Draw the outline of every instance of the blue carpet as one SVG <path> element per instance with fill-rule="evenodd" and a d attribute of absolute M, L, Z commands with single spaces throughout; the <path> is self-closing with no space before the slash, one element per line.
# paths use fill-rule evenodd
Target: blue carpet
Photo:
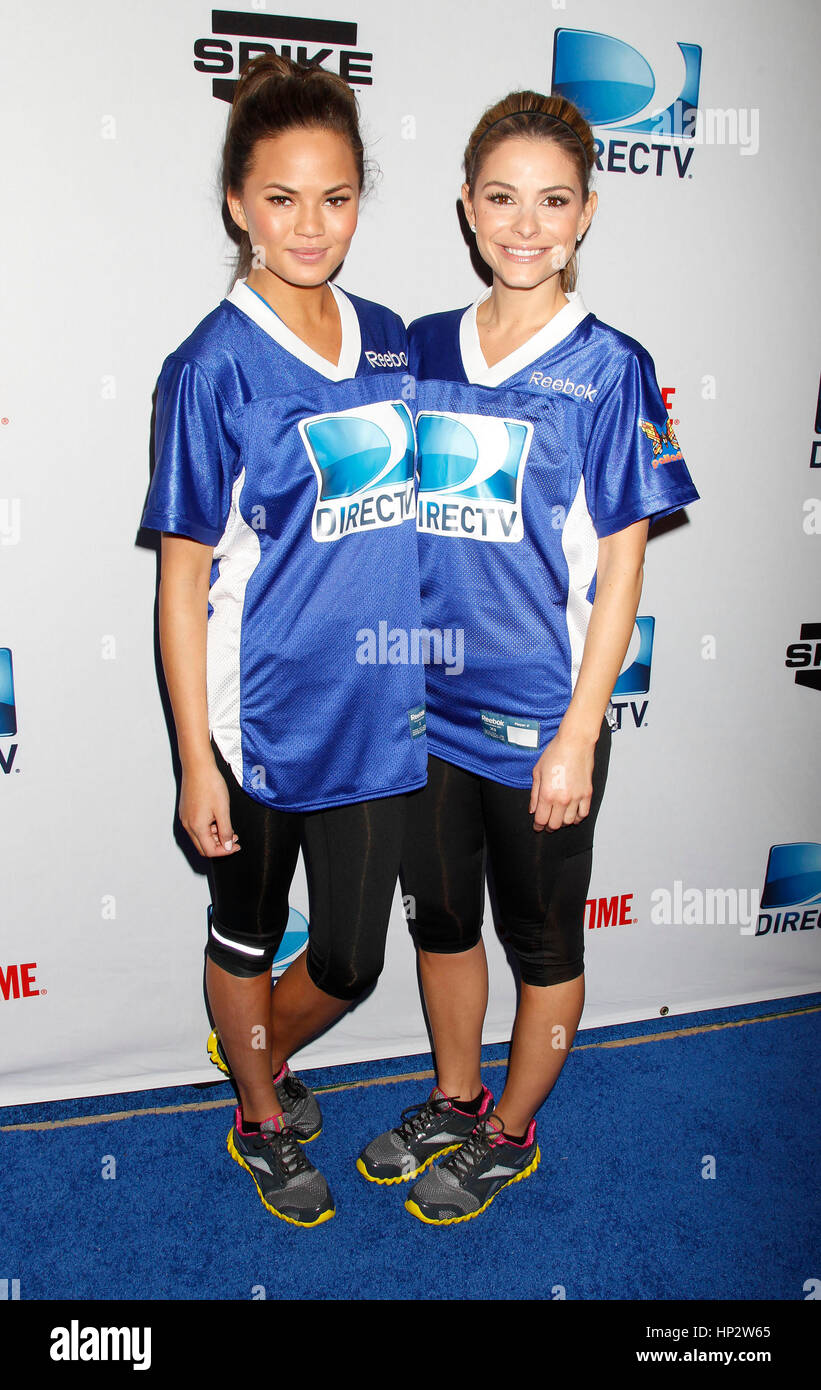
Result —
<path fill-rule="evenodd" d="M 801 1300 L 804 1281 L 818 1274 L 817 1125 L 812 1106 L 821 1015 L 813 1013 L 612 1049 L 584 1044 L 812 1006 L 812 996 L 579 1034 L 577 1045 L 539 1119 L 542 1164 L 535 1176 L 503 1192 L 481 1218 L 455 1227 L 425 1227 L 403 1210 L 405 1190 L 367 1184 L 352 1166 L 361 1146 L 429 1090 L 427 1082 L 393 1082 L 325 1093 L 325 1129 L 307 1152 L 328 1178 L 338 1206 L 334 1220 L 307 1232 L 277 1221 L 262 1207 L 251 1179 L 226 1154 L 230 1109 L 141 1117 L 99 1125 L 3 1134 L 6 1226 L 2 1274 L 19 1279 L 21 1299 L 250 1299 L 262 1285 L 268 1299 L 546 1299 L 599 1300 L 734 1299 Z M 3 1125 L 120 1108 L 229 1098 L 224 1086 L 147 1093 L 1 1111 Z M 324 1085 L 424 1069 L 431 1059 L 422 1056 L 302 1075 Z M 498 1094 L 504 1068 L 486 1067 L 484 1080 Z M 106 1155 L 116 1160 L 116 1179 L 102 1179 Z M 715 1157 L 715 1179 L 701 1176 L 707 1154 Z M 504 1055 L 505 1048 L 485 1049 L 486 1061 Z"/>

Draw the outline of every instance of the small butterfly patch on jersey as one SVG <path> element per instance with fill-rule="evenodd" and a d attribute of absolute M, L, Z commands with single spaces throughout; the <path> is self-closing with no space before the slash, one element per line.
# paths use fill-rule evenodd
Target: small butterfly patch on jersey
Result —
<path fill-rule="evenodd" d="M 674 431 L 672 419 L 668 418 L 663 435 L 652 422 L 639 420 L 638 425 L 640 429 L 650 441 L 652 446 L 652 465 L 654 469 L 669 462 L 684 459 Z"/>
<path fill-rule="evenodd" d="M 398 400 L 363 405 L 346 411 L 304 419 L 298 424 L 301 436 L 316 476 L 318 493 L 312 519 L 312 538 L 319 542 L 333 542 L 346 535 L 398 525 L 414 517 L 415 503 L 413 474 L 415 443 L 412 419 L 406 406 Z"/>

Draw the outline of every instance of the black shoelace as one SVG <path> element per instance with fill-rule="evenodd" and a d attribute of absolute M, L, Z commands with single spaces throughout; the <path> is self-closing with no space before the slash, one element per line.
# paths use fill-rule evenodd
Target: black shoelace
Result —
<path fill-rule="evenodd" d="M 435 1100 L 429 1099 L 424 1102 L 405 1108 L 401 1115 L 401 1122 L 395 1131 L 405 1141 L 420 1137 L 428 1125 L 448 1107 L 448 1102 L 441 1097 Z"/>
<path fill-rule="evenodd" d="M 293 1100 L 298 1101 L 303 1099 L 307 1093 L 307 1088 L 301 1080 L 290 1072 L 288 1072 L 280 1084 L 288 1097 Z"/>
<path fill-rule="evenodd" d="M 311 1166 L 305 1157 L 293 1131 L 287 1127 L 281 1131 L 260 1131 L 261 1147 L 268 1147 L 277 1165 L 286 1176 L 292 1177 L 303 1171 L 307 1171 Z"/>
<path fill-rule="evenodd" d="M 491 1146 L 490 1135 L 496 1133 L 491 1129 L 489 1133 L 487 1126 L 481 1125 L 475 1128 L 467 1140 L 453 1153 L 444 1160 L 440 1167 L 447 1168 L 453 1172 L 460 1182 L 470 1175 L 471 1171 L 480 1163 L 490 1150 Z"/>

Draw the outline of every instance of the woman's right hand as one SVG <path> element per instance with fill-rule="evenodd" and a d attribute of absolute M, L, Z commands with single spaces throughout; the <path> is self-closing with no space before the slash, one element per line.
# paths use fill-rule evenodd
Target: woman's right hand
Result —
<path fill-rule="evenodd" d="M 198 851 L 206 858 L 225 857 L 240 850 L 238 839 L 231 826 L 229 792 L 224 779 L 212 757 L 210 762 L 192 769 L 183 769 L 179 810 L 180 820 Z"/>

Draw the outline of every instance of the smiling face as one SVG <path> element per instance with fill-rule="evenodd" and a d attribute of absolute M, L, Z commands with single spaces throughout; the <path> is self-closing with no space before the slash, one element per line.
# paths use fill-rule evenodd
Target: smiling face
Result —
<path fill-rule="evenodd" d="M 315 287 L 324 283 L 342 262 L 350 246 L 358 218 L 359 182 L 354 154 L 344 137 L 330 130 L 298 128 L 257 142 L 253 160 L 241 190 L 229 190 L 226 199 L 235 224 L 248 232 L 254 255 L 254 265 L 294 287 Z"/>
<path fill-rule="evenodd" d="M 573 254 L 578 236 L 587 231 L 598 201 L 593 191 L 585 201 L 574 162 L 555 142 L 548 139 L 516 136 L 499 141 L 481 162 L 472 197 L 467 183 L 462 189 L 462 198 L 469 222 L 476 227 L 476 240 L 480 255 L 504 285 L 518 289 L 533 289 L 558 276 Z"/>

